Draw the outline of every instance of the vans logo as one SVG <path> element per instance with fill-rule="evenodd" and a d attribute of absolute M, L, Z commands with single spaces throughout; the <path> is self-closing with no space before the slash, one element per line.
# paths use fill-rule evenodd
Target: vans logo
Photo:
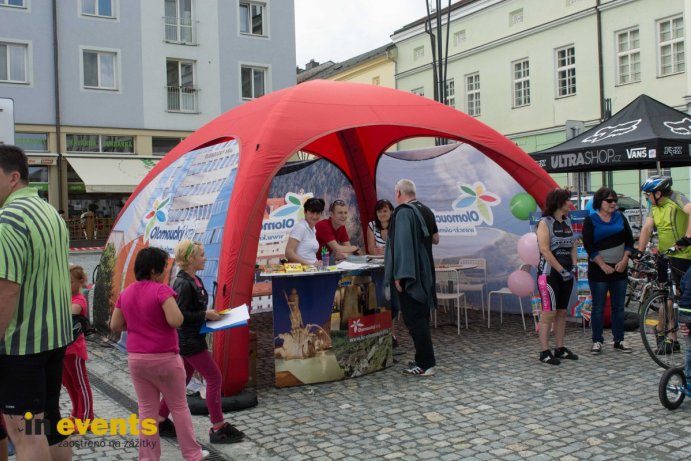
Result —
<path fill-rule="evenodd" d="M 643 148 L 638 148 L 626 149 L 626 151 L 628 159 L 644 159 L 648 158 L 648 153 L 646 147 L 641 147 Z"/>

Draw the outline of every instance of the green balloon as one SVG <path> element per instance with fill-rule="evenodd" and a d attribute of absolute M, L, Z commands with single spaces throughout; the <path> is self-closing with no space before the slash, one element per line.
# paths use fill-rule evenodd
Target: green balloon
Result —
<path fill-rule="evenodd" d="M 514 217 L 521 220 L 528 220 L 531 213 L 536 210 L 537 204 L 534 198 L 528 192 L 522 192 L 514 195 L 510 202 L 510 210 Z"/>

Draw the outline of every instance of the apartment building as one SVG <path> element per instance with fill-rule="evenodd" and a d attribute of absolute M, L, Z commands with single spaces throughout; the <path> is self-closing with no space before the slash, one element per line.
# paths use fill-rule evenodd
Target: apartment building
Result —
<path fill-rule="evenodd" d="M 449 16 L 449 37 L 443 36 L 443 43 L 448 43 L 447 77 L 444 92 L 447 104 L 477 118 L 510 138 L 530 154 L 566 140 L 566 127 L 579 131 L 599 123 L 608 112 L 615 113 L 642 93 L 685 112 L 691 107 L 691 80 L 685 63 L 689 40 L 684 27 L 691 12 L 691 2 L 681 0 L 461 0 L 442 12 L 444 31 Z M 397 47 L 396 88 L 433 98 L 432 52 L 429 35 L 425 31 L 425 17 L 392 33 L 392 41 Z M 637 188 L 638 172 L 614 172 L 609 179 L 620 192 L 634 194 Z M 681 190 L 691 194 L 688 168 L 675 168 L 670 173 Z M 593 189 L 602 184 L 603 178 L 600 173 L 582 174 L 582 189 Z M 575 185 L 575 178 L 564 175 L 554 175 L 559 184 Z M 422 146 L 422 141 L 408 142 L 405 147 Z"/>
<path fill-rule="evenodd" d="M 30 181 L 52 205 L 68 211 L 70 217 L 79 215 L 89 204 L 97 203 L 99 215 L 114 217 L 133 189 L 156 162 L 186 136 L 227 110 L 270 92 L 295 84 L 294 0 L 0 0 L 0 97 L 14 100 L 15 142 L 27 151 L 31 163 Z"/>

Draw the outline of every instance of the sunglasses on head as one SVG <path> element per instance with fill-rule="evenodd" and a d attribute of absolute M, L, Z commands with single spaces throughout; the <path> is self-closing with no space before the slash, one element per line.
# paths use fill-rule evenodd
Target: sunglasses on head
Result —
<path fill-rule="evenodd" d="M 604 199 L 604 201 L 611 204 L 612 203 L 618 203 L 618 199 L 616 198 L 606 198 L 608 199 Z"/>

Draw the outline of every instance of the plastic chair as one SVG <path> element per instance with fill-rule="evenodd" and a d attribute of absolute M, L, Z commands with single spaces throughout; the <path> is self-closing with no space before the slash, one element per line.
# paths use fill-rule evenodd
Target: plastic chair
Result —
<path fill-rule="evenodd" d="M 484 308 L 485 310 L 484 297 L 485 288 L 487 281 L 486 262 L 485 258 L 460 258 L 459 263 L 461 265 L 470 265 L 475 267 L 471 269 L 459 270 L 459 290 L 466 293 L 475 291 L 480 293 L 481 299 L 481 308 L 483 319 L 485 318 Z"/>
<path fill-rule="evenodd" d="M 487 317 L 488 323 L 488 329 L 491 325 L 490 317 L 491 311 L 491 303 L 492 295 L 496 295 L 499 296 L 500 302 L 500 324 L 504 323 L 503 322 L 503 296 L 507 295 L 514 296 L 518 298 L 524 330 L 526 330 L 526 327 L 524 313 L 521 297 L 516 295 L 512 293 L 508 287 L 503 287 L 503 288 L 489 292 L 488 297 L 488 313 Z M 525 264 L 520 266 L 518 270 L 530 270 L 530 266 Z"/>
<path fill-rule="evenodd" d="M 463 299 L 463 307 L 465 315 L 465 323 L 466 329 L 468 328 L 467 305 L 465 294 L 460 289 L 461 286 L 459 282 L 458 270 L 453 268 L 436 268 L 436 295 L 438 301 L 455 300 L 457 315 L 457 334 L 460 334 L 460 319 L 461 299 Z M 439 306 L 434 311 L 434 326 L 437 327 L 437 313 Z"/>

